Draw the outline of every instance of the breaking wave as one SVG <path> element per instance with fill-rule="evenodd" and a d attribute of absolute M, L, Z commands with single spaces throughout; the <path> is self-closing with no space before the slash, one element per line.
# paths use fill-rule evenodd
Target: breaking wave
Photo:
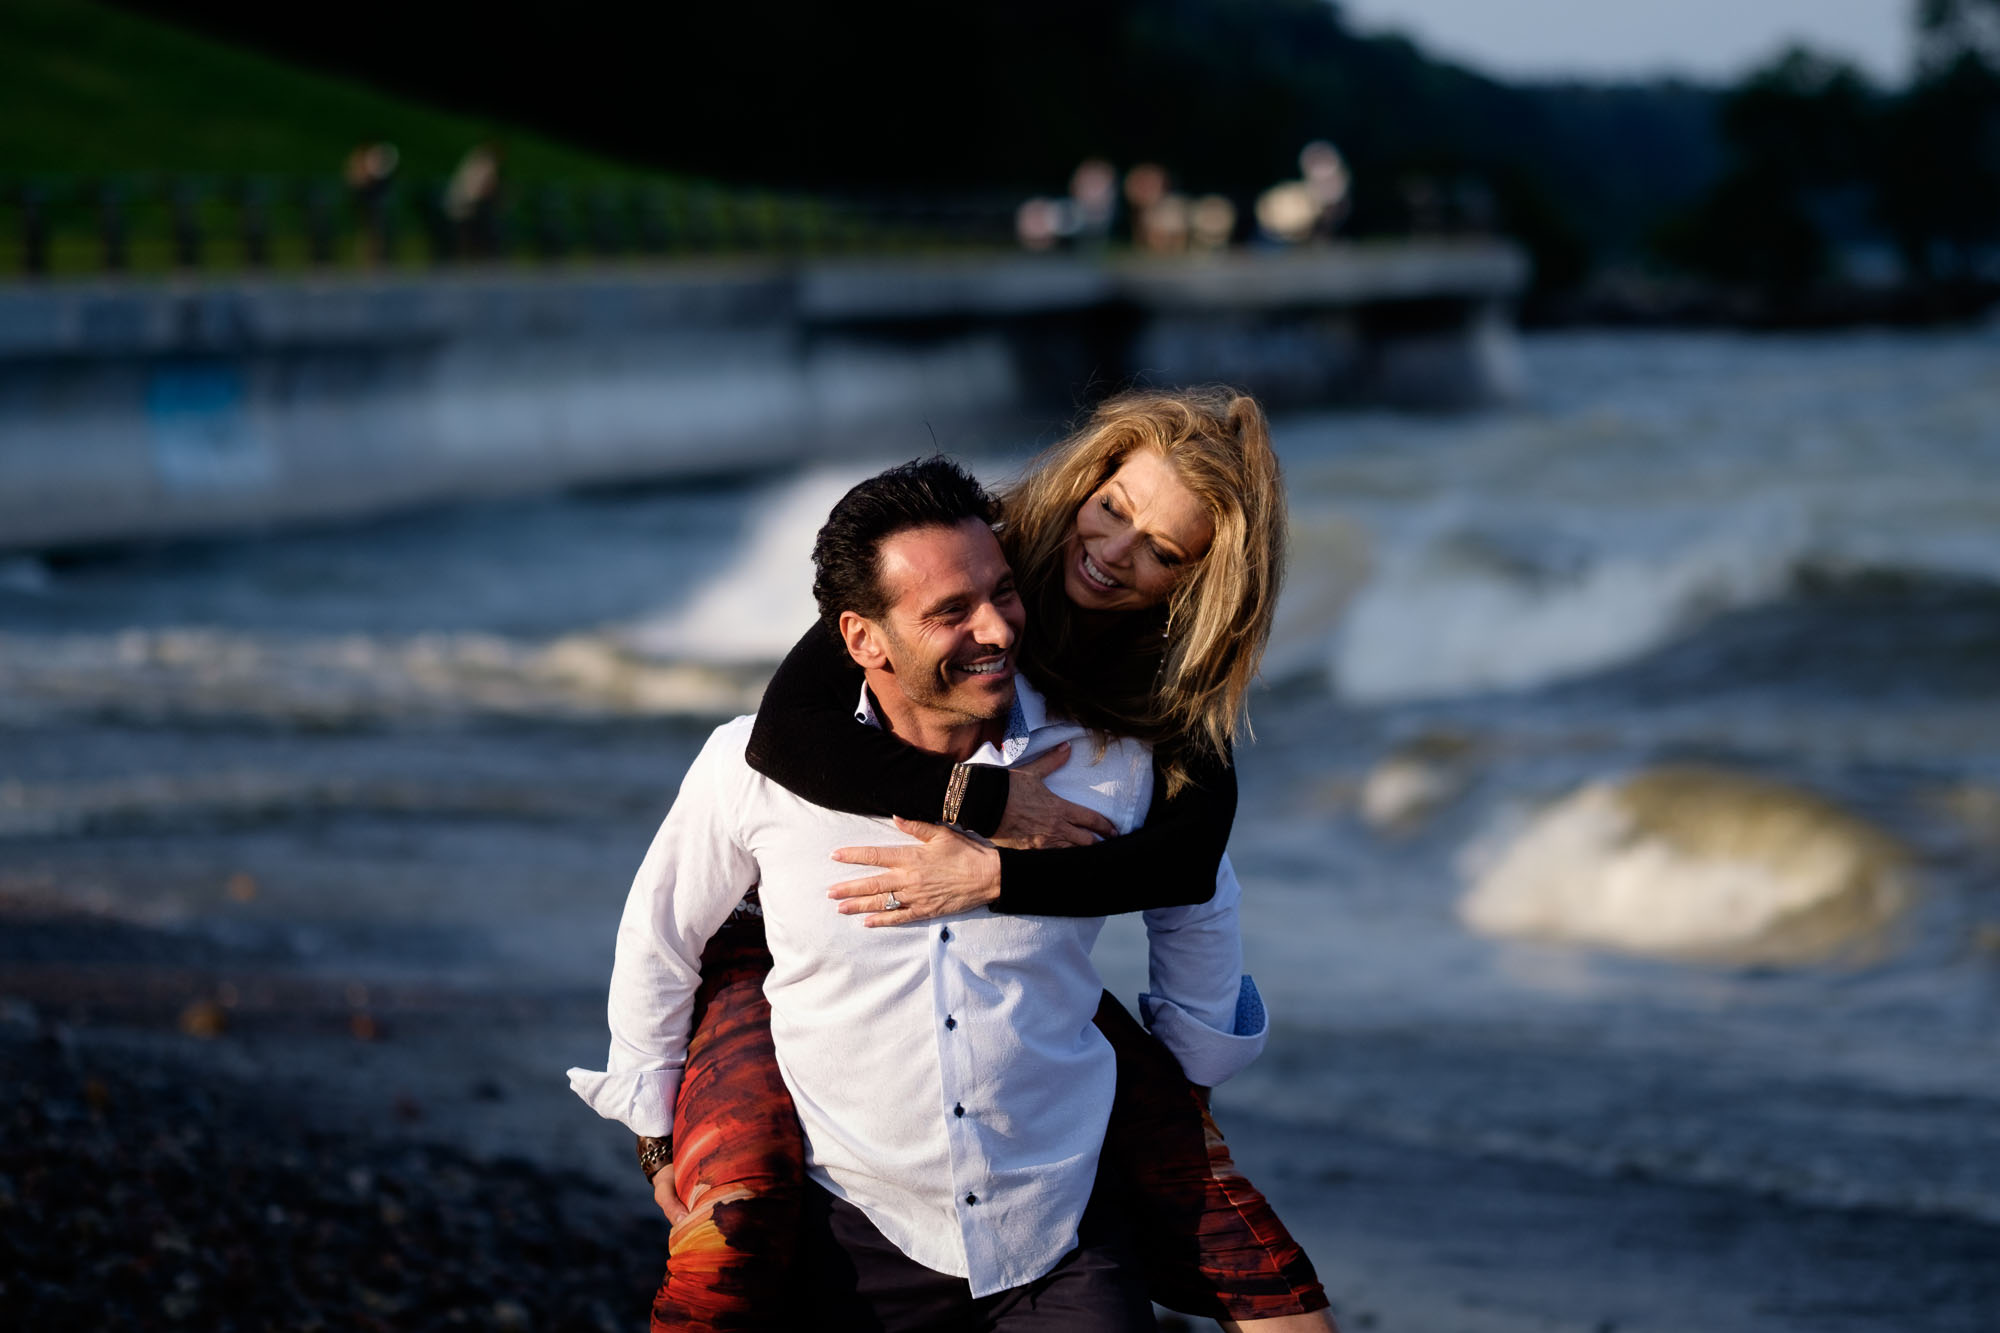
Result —
<path fill-rule="evenodd" d="M 1889 576 L 1915 584 L 1972 578 L 2000 582 L 2000 550 L 1882 550 L 1880 545 L 1826 540 L 1794 505 L 1746 506 L 1704 530 L 1675 531 L 1672 521 L 1647 526 L 1636 514 L 1605 520 L 1599 532 L 1561 532 L 1552 525 L 1531 536 L 1462 522 L 1436 523 L 1392 549 L 1329 634 L 1328 669 L 1335 693 L 1354 703 L 1374 704 L 1528 689 L 1590 675 L 1637 661 L 1700 629 L 1721 614 L 1782 601 L 1807 580 Z"/>
<path fill-rule="evenodd" d="M 0 634 L 0 722 L 23 724 L 47 717 L 97 717 L 151 723 L 231 719 L 324 728 L 396 719 L 491 714 L 520 717 L 727 716 L 755 709 L 766 673 L 683 662 L 658 662 L 635 656 L 610 636 L 582 632 L 542 644 L 483 633 L 430 633 L 398 638 L 359 635 L 309 636 L 186 628 L 61 635 Z"/>
<path fill-rule="evenodd" d="M 811 590 L 813 540 L 832 507 L 851 486 L 876 470 L 864 463 L 809 471 L 774 492 L 757 508 L 738 556 L 717 576 L 674 610 L 640 620 L 619 631 L 619 640 L 634 653 L 649 659 L 691 662 L 776 664 L 818 615 Z"/>

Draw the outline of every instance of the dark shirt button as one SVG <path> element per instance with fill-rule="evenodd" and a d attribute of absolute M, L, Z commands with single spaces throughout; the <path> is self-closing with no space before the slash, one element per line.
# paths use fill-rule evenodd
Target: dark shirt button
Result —
<path fill-rule="evenodd" d="M 965 1114 L 965 1109 L 962 1104 L 955 1104 L 953 1113 L 957 1117 L 963 1117 Z"/>
<path fill-rule="evenodd" d="M 957 1025 L 954 1017 L 947 1016 L 944 1024 L 947 1030 L 953 1030 Z"/>
<path fill-rule="evenodd" d="M 966 1204 L 973 1205 L 978 1202 L 976 1194 L 968 1193 L 965 1197 Z"/>
<path fill-rule="evenodd" d="M 940 939 L 947 942 L 951 939 L 951 933 L 948 927 L 941 929 Z"/>

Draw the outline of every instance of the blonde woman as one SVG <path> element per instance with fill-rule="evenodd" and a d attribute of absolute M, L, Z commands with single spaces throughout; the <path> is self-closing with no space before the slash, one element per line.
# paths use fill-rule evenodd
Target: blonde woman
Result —
<path fill-rule="evenodd" d="M 1108 734 L 1142 737 L 1154 746 L 1157 795 L 1145 826 L 1120 838 L 1099 814 L 1053 796 L 1040 780 L 1064 755 L 1013 770 L 950 763 L 853 721 L 860 674 L 835 638 L 817 626 L 795 647 L 769 687 L 747 750 L 750 765 L 817 805 L 944 826 L 912 846 L 843 848 L 838 859 L 882 867 L 880 876 L 843 883 L 835 909 L 887 926 L 982 908 L 1008 913 L 1097 916 L 1204 901 L 1213 894 L 1236 803 L 1231 747 L 1271 624 L 1282 571 L 1285 522 L 1282 483 L 1263 414 L 1253 399 L 1225 390 L 1125 394 L 1102 405 L 1078 431 L 1037 459 L 1004 495 L 1000 535 L 1029 615 L 1019 662 L 1056 711 Z M 777 1309 L 804 1175 L 799 1130 L 772 1054 L 761 981 L 769 962 L 754 907 L 740 912 L 708 948 L 671 1144 L 642 1141 L 662 1208 L 675 1223 L 668 1274 L 654 1306 L 655 1328 L 747 1329 L 780 1326 L 790 1313 Z M 1152 1298 L 1174 1309 L 1264 1331 L 1331 1328 L 1326 1299 L 1309 1262 L 1259 1193 L 1236 1172 L 1199 1088 L 1189 1086 L 1172 1056 L 1107 995 L 1097 1021 L 1119 1056 L 1119 1088 L 1104 1159 L 1135 1199 Z M 1246 978 L 1243 1016 L 1261 1026 L 1261 1005 Z"/>

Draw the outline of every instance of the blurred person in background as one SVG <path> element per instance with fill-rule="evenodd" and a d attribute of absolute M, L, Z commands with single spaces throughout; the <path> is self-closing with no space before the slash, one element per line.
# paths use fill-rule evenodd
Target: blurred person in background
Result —
<path fill-rule="evenodd" d="M 1118 176 L 1114 167 L 1103 159 L 1091 158 L 1080 163 L 1072 174 L 1068 196 L 1059 199 L 1039 196 L 1028 199 L 1019 206 L 1016 217 L 1017 238 L 1024 249 L 1046 251 L 1063 244 L 1098 254 L 1108 247 L 1117 213 Z"/>
<path fill-rule="evenodd" d="M 1315 207 L 1311 236 L 1319 240 L 1331 240 L 1349 211 L 1351 178 L 1344 158 L 1332 144 L 1323 140 L 1314 140 L 1301 150 L 1299 161 L 1305 188 Z"/>
<path fill-rule="evenodd" d="M 1200 197 L 1192 203 L 1189 213 L 1191 248 L 1199 251 L 1212 252 L 1224 250 L 1228 247 L 1235 234 L 1237 212 L 1234 202 L 1218 193 Z"/>
<path fill-rule="evenodd" d="M 388 262 L 392 252 L 388 206 L 390 189 L 400 161 L 400 152 L 394 144 L 381 140 L 371 140 L 358 145 L 349 153 L 344 166 L 344 178 L 363 224 L 363 262 L 372 266 Z"/>
<path fill-rule="evenodd" d="M 1083 160 L 1075 169 L 1070 180 L 1069 193 L 1075 219 L 1077 244 L 1081 247 L 1101 251 L 1108 245 L 1116 215 L 1118 184 L 1116 169 L 1100 157 Z"/>
<path fill-rule="evenodd" d="M 905 821 L 915 845 L 841 848 L 835 859 L 885 872 L 836 886 L 837 908 L 874 926 L 899 925 L 982 909 L 1009 914 L 1092 917 L 1205 902 L 1232 879 L 1223 857 L 1238 795 L 1230 752 L 1276 607 L 1285 538 L 1283 487 L 1262 411 L 1253 398 L 1220 390 L 1129 394 L 1103 404 L 1079 431 L 1040 457 L 1004 495 L 1000 538 L 1028 611 L 1020 665 L 1057 715 L 1153 746 L 1155 799 L 1142 829 L 1109 839 L 1094 812 L 1054 795 L 1034 771 L 952 763 L 855 721 L 862 676 L 840 641 L 817 624 L 791 652 L 770 685 L 746 748 L 750 766 L 818 806 Z M 761 985 L 771 964 L 757 916 L 741 912 L 715 938 L 703 963 L 703 1005 L 689 1048 L 670 1144 L 640 1144 L 668 1167 L 655 1176 L 656 1197 L 676 1225 L 655 1327 L 759 1328 L 783 1322 L 771 1305 L 791 1286 L 786 1232 L 798 1210 L 797 1121 L 775 1067 Z M 1237 1328 L 1325 1331 L 1333 1325 L 1311 1264 L 1258 1191 L 1237 1172 L 1206 1102 L 1167 1049 L 1106 995 L 1098 1022 L 1118 1055 L 1119 1086 L 1103 1156 L 1129 1194 L 1154 1301 Z M 1262 1004 L 1246 976 L 1232 1027 L 1262 1031 Z M 1170 1008 L 1147 1006 L 1154 1027 L 1177 1021 Z"/>
<path fill-rule="evenodd" d="M 1306 145 L 1299 157 L 1302 179 L 1277 183 L 1258 197 L 1255 211 L 1260 230 L 1266 240 L 1288 245 L 1331 240 L 1350 210 L 1351 178 L 1343 156 L 1330 143 L 1319 139 Z"/>
<path fill-rule="evenodd" d="M 456 246 L 461 255 L 478 258 L 491 258 L 498 254 L 498 209 L 502 161 L 502 151 L 496 143 L 482 142 L 469 149 L 455 169 L 446 186 L 443 200 L 444 210 L 453 227 Z"/>

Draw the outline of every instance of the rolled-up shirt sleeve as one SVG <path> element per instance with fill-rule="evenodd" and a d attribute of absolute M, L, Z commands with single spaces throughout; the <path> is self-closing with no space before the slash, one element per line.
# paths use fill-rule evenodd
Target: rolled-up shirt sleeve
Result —
<path fill-rule="evenodd" d="M 1173 1053 L 1190 1081 L 1207 1087 L 1222 1083 L 1249 1065 L 1264 1050 L 1269 1020 L 1253 981 L 1242 972 L 1242 947 L 1239 915 L 1241 888 L 1226 855 L 1219 866 L 1216 894 L 1205 903 L 1145 912 L 1149 947 L 1149 992 L 1140 997 L 1141 1015 L 1149 1029 Z"/>
<path fill-rule="evenodd" d="M 623 1123 L 637 1134 L 654 1137 L 670 1135 L 704 946 L 755 882 L 758 868 L 733 829 L 732 811 L 742 808 L 741 789 L 751 777 L 742 760 L 748 718 L 718 728 L 689 769 L 676 800 L 656 834 L 634 880 L 619 926 L 608 1006 L 611 1041 L 605 1070 L 569 1069 L 570 1087 L 600 1115 Z"/>

